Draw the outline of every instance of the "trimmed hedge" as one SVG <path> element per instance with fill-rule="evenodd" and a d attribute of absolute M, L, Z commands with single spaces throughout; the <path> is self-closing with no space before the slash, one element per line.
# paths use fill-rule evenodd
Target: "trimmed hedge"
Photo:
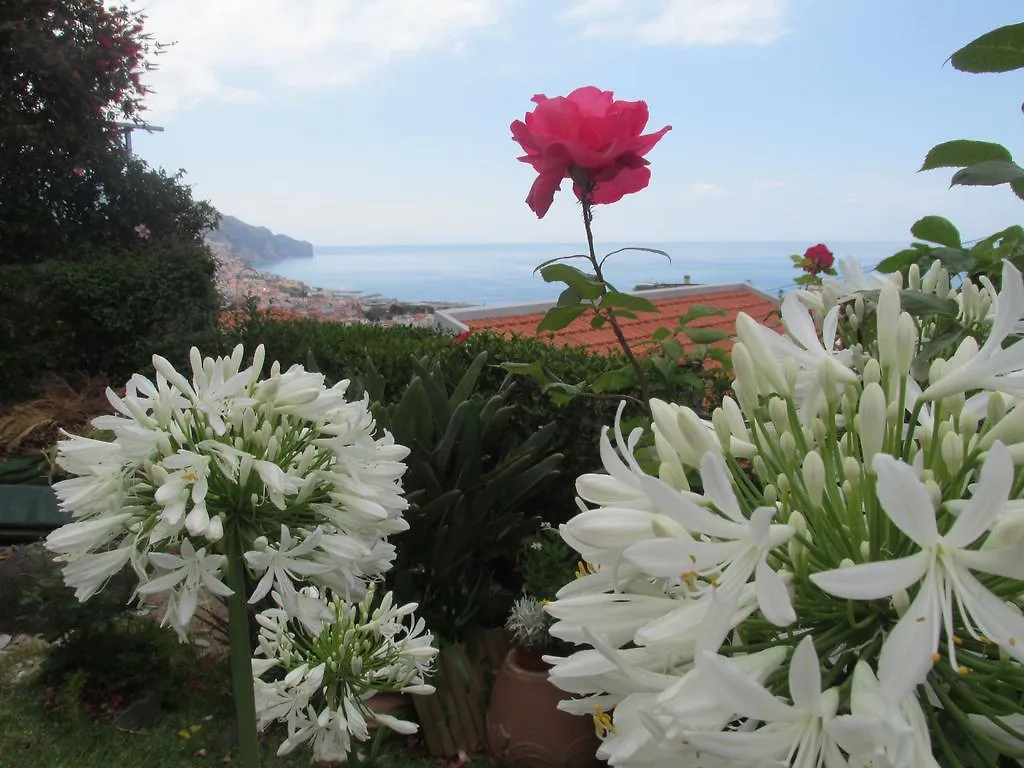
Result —
<path fill-rule="evenodd" d="M 115 383 L 123 380 L 136 371 L 149 369 L 153 352 L 167 353 L 177 358 L 193 343 L 205 348 L 215 343 L 220 301 L 214 280 L 215 264 L 211 253 L 203 245 L 167 239 L 137 245 L 132 251 L 115 250 L 76 252 L 74 260 L 53 260 L 30 264 L 0 264 L 0 401 L 26 394 L 41 376 L 48 373 L 67 375 L 74 372 L 108 375 Z"/>
<path fill-rule="evenodd" d="M 491 362 L 480 378 L 479 391 L 487 396 L 497 393 L 507 374 L 499 365 L 504 362 L 539 362 L 555 376 L 567 381 L 589 380 L 623 365 L 622 357 L 595 355 L 580 347 L 556 348 L 533 338 L 517 337 L 510 339 L 492 334 L 475 334 L 459 344 L 451 336 L 434 330 L 399 326 L 351 325 L 311 320 L 273 320 L 255 310 L 233 328 L 224 329 L 221 350 L 203 350 L 204 354 L 227 353 L 236 343 L 243 343 L 248 354 L 259 342 L 265 345 L 268 360 L 279 360 L 284 368 L 297 363 L 320 370 L 332 381 L 349 378 L 358 392 L 361 388 L 359 380 L 369 360 L 385 382 L 384 400 L 395 403 L 414 375 L 413 360 L 427 356 L 441 366 L 451 387 L 460 379 L 480 352 L 487 350 Z M 516 376 L 509 402 L 517 414 L 507 427 L 514 439 L 524 440 L 549 422 L 557 423 L 557 431 L 548 449 L 566 456 L 560 472 L 569 482 L 557 483 L 533 512 L 555 524 L 575 514 L 574 477 L 601 468 L 598 439 L 603 426 L 612 424 L 620 398 L 616 394 L 599 398 L 577 397 L 565 406 L 555 405 L 533 380 Z M 694 379 L 703 386 L 676 393 L 673 399 L 698 406 L 717 404 L 708 400 L 721 392 L 722 369 L 702 371 L 699 364 L 693 364 Z M 637 409 L 633 405 L 626 409 L 627 416 L 637 417 Z M 640 398 L 640 392 L 634 389 L 620 393 Z"/>

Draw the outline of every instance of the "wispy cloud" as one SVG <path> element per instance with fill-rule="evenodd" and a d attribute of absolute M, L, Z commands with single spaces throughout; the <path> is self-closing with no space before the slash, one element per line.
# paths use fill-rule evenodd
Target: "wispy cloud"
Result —
<path fill-rule="evenodd" d="M 784 189 L 790 186 L 788 182 L 780 179 L 770 178 L 766 179 L 756 180 L 750 185 L 754 192 L 766 192 Z"/>
<path fill-rule="evenodd" d="M 784 16 L 789 0 L 584 0 L 570 7 L 566 14 L 568 19 L 583 24 L 582 33 L 585 37 L 628 38 L 649 45 L 718 45 L 732 43 L 768 44 L 784 34 Z"/>
<path fill-rule="evenodd" d="M 725 195 L 725 191 L 724 187 L 711 183 L 696 183 L 691 186 L 689 190 L 689 196 L 696 198 L 720 198 Z"/>
<path fill-rule="evenodd" d="M 147 79 L 156 94 L 148 100 L 154 111 L 176 110 L 209 100 L 256 101 L 279 89 L 316 90 L 348 86 L 397 57 L 450 46 L 457 50 L 472 31 L 494 24 L 513 0 L 148 0 L 145 10 L 149 18 L 146 29 L 161 41 L 178 41 L 158 62 L 160 68 Z"/>

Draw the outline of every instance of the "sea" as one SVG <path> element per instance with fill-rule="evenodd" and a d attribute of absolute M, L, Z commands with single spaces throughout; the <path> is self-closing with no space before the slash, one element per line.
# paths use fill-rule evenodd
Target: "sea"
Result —
<path fill-rule="evenodd" d="M 534 269 L 543 261 L 582 253 L 578 244 L 508 244 L 317 246 L 312 258 L 286 259 L 261 268 L 318 288 L 373 294 L 406 302 L 445 302 L 473 305 L 495 305 L 556 299 L 560 284 L 547 284 Z M 606 243 L 599 249 L 598 256 L 629 246 L 663 250 L 669 257 L 645 251 L 625 251 L 609 256 L 604 266 L 605 278 L 620 290 L 630 290 L 639 284 L 691 282 L 697 284 L 747 283 L 774 295 L 792 286 L 797 273 L 789 257 L 805 250 L 812 242 L 704 242 Z M 826 243 L 837 257 L 856 257 L 867 269 L 902 248 L 906 243 L 860 242 Z M 584 268 L 587 263 L 578 259 L 567 262 Z"/>

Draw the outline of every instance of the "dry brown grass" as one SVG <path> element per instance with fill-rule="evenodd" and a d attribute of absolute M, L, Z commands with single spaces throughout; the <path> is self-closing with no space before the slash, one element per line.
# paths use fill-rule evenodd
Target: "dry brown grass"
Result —
<path fill-rule="evenodd" d="M 19 403 L 0 407 L 0 456 L 22 455 L 51 448 L 59 438 L 61 429 L 74 433 L 81 433 L 89 429 L 88 423 L 92 418 L 111 411 L 104 392 L 109 383 L 105 378 L 80 376 L 70 379 L 55 377 L 46 380 L 35 398 Z"/>

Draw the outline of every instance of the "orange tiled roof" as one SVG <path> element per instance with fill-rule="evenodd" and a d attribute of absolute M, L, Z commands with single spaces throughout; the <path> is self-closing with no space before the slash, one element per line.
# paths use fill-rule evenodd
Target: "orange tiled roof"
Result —
<path fill-rule="evenodd" d="M 741 286 L 708 286 L 706 290 L 688 291 L 685 295 L 651 298 L 659 313 L 638 313 L 636 319 L 620 318 L 620 325 L 627 340 L 633 346 L 637 342 L 650 339 L 653 332 L 660 327 L 675 328 L 679 318 L 695 305 L 723 310 L 726 315 L 700 318 L 689 323 L 687 327 L 698 328 L 716 328 L 731 337 L 735 335 L 735 321 L 739 312 L 745 312 L 757 321 L 772 324 L 772 319 L 777 321 L 778 301 L 752 288 Z M 593 329 L 590 324 L 592 314 L 586 313 L 561 331 L 542 333 L 539 337 L 559 346 L 578 345 L 587 347 L 596 352 L 605 353 L 620 348 L 611 328 Z M 508 336 L 518 335 L 535 336 L 537 325 L 543 317 L 543 312 L 472 318 L 462 316 L 457 319 L 474 333 L 489 331 Z M 733 346 L 731 338 L 714 344 L 728 350 Z"/>

